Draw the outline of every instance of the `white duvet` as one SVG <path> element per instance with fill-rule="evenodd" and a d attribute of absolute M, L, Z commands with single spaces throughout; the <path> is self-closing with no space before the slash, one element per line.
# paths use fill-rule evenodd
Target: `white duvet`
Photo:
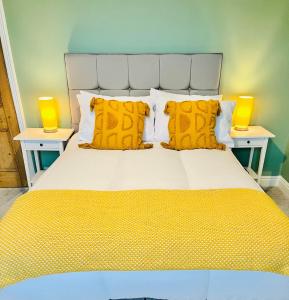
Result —
<path fill-rule="evenodd" d="M 33 187 L 33 189 L 63 189 L 98 190 L 120 190 L 143 189 L 207 189 L 230 188 L 244 188 L 261 189 L 257 183 L 253 180 L 243 168 L 230 150 L 223 151 L 217 150 L 208 150 L 202 149 L 198 150 L 178 151 L 168 150 L 163 148 L 157 143 L 154 144 L 154 148 L 145 150 L 130 150 L 130 151 L 82 149 L 78 148 L 78 134 L 75 134 L 71 139 L 64 153 L 55 162 L 39 179 Z"/>

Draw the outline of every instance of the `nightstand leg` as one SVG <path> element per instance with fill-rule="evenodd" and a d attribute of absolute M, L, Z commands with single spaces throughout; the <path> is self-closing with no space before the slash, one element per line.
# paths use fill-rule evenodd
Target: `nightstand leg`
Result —
<path fill-rule="evenodd" d="M 250 148 L 250 154 L 249 159 L 248 168 L 251 168 L 253 158 L 254 152 L 254 148 Z"/>
<path fill-rule="evenodd" d="M 21 148 L 23 156 L 23 159 L 25 167 L 26 174 L 28 186 L 30 188 L 32 185 L 32 179 L 35 174 L 33 167 L 33 164 L 32 155 L 31 151 L 26 151 L 24 148 L 23 142 L 21 142 Z"/>
<path fill-rule="evenodd" d="M 36 165 L 36 172 L 40 171 L 40 166 L 39 155 L 38 151 L 34 150 L 36 151 L 33 151 Z"/>
<path fill-rule="evenodd" d="M 59 154 L 61 155 L 64 151 L 64 143 L 62 142 L 59 146 Z"/>
<path fill-rule="evenodd" d="M 267 149 L 268 139 L 265 143 L 264 141 L 264 145 L 261 149 L 260 157 L 259 162 L 257 178 L 257 181 L 260 185 L 262 173 L 265 159 L 266 151 Z"/>

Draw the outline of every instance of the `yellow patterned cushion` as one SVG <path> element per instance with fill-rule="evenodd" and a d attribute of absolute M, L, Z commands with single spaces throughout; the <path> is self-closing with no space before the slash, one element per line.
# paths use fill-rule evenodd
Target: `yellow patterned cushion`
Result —
<path fill-rule="evenodd" d="M 113 150 L 144 149 L 151 148 L 153 144 L 144 144 L 142 140 L 144 128 L 144 118 L 149 115 L 150 110 L 148 104 L 141 102 L 130 102 L 132 101 L 123 102 L 115 100 L 105 100 L 101 98 L 93 98 L 90 105 L 91 109 L 95 111 L 95 127 L 93 140 L 91 144 L 84 144 L 78 145 L 82 148 L 108 149 Z"/>
<path fill-rule="evenodd" d="M 226 145 L 218 143 L 215 134 L 216 117 L 221 112 L 219 101 L 210 100 L 208 101 L 199 101 L 187 101 L 181 102 L 169 101 L 167 104 L 164 112 L 170 116 L 168 127 L 170 139 L 169 144 L 165 143 L 161 143 L 164 148 L 179 150 L 185 150 L 201 148 L 212 149 L 217 149 L 224 150 Z"/>

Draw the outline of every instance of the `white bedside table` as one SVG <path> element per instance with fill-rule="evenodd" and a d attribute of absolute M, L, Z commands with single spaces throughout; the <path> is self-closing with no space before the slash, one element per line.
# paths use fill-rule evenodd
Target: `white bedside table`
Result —
<path fill-rule="evenodd" d="M 38 151 L 59 151 L 60 155 L 62 154 L 65 148 L 67 142 L 75 130 L 71 129 L 66 129 L 60 128 L 57 132 L 53 133 L 45 133 L 42 128 L 28 128 L 13 138 L 20 141 L 23 155 L 26 173 L 29 188 L 32 186 L 43 172 L 40 167 L 39 155 Z M 33 159 L 32 156 L 32 152 L 34 153 L 36 169 L 36 172 L 34 169 Z"/>
<path fill-rule="evenodd" d="M 249 161 L 248 167 L 246 168 L 249 174 L 260 184 L 266 153 L 269 138 L 273 138 L 276 136 L 264 128 L 260 126 L 249 126 L 248 131 L 238 131 L 232 128 L 231 132 L 231 136 L 234 141 L 234 148 L 250 148 L 250 152 Z M 252 170 L 251 166 L 255 148 L 261 148 L 261 151 L 259 160 L 259 164 L 257 174 Z"/>

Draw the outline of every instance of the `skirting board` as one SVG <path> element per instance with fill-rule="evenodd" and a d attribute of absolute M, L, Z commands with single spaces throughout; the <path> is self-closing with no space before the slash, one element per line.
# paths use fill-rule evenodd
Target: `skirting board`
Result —
<path fill-rule="evenodd" d="M 274 187 L 278 186 L 283 192 L 289 194 L 289 182 L 287 182 L 281 175 L 279 176 L 262 176 L 260 185 L 264 188 Z"/>

